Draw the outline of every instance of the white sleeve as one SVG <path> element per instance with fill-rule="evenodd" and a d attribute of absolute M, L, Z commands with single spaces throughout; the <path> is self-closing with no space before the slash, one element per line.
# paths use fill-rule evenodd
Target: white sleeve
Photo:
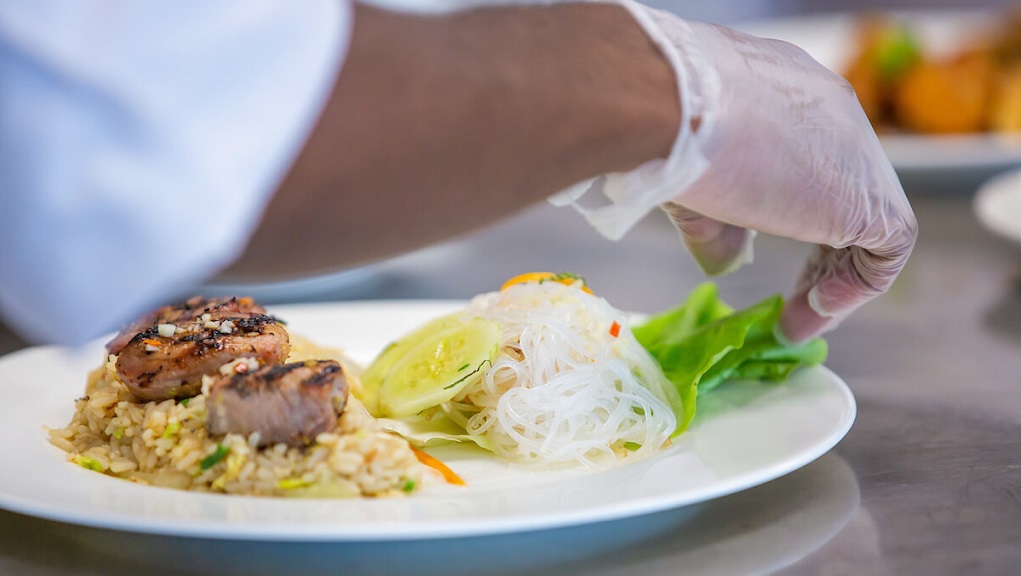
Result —
<path fill-rule="evenodd" d="M 33 0 L 0 3 L 0 312 L 8 323 L 35 341 L 75 344 L 116 328 L 136 314 L 165 299 L 193 289 L 239 255 L 271 195 L 305 141 L 329 95 L 348 44 L 353 18 L 351 0 L 256 1 L 186 0 L 167 2 Z"/>

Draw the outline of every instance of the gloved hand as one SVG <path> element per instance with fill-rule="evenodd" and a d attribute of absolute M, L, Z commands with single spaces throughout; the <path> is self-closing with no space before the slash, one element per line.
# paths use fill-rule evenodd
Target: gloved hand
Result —
<path fill-rule="evenodd" d="M 796 47 L 783 42 L 752 37 L 727 28 L 685 20 L 626 0 L 622 1 L 673 65 L 679 85 L 683 121 L 670 158 L 645 164 L 631 173 L 606 175 L 566 193 L 574 199 L 591 188 L 602 191 L 612 204 L 592 210 L 579 208 L 607 236 L 618 237 L 654 205 L 660 205 L 672 218 L 694 257 L 708 274 L 726 273 L 750 259 L 753 229 L 819 245 L 786 304 L 780 326 L 786 336 L 801 341 L 832 328 L 860 305 L 887 290 L 905 264 L 917 236 L 917 223 L 896 175 L 849 84 Z"/>

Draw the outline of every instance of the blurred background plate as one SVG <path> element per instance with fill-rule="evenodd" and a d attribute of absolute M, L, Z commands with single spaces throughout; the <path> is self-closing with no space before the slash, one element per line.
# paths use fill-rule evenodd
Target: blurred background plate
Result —
<path fill-rule="evenodd" d="M 982 186 L 977 193 L 974 202 L 974 207 L 977 218 L 986 228 L 1002 237 L 1015 242 L 1021 243 L 1021 170 L 1006 173 L 994 178 Z"/>
<path fill-rule="evenodd" d="M 973 192 L 981 182 L 1002 171 L 1021 164 L 1021 138 L 990 134 L 930 135 L 898 133 L 881 135 L 884 147 L 907 189 L 927 191 L 947 190 Z M 842 73 L 856 52 L 855 26 L 862 13 L 841 12 L 835 13 L 768 19 L 735 24 L 736 28 L 757 36 L 783 40 L 799 46 L 821 63 L 837 73 Z M 882 13 L 908 26 L 916 36 L 925 52 L 936 57 L 950 54 L 961 47 L 967 39 L 979 37 L 994 24 L 997 12 L 984 10 L 961 9 L 957 10 L 901 10 Z"/>

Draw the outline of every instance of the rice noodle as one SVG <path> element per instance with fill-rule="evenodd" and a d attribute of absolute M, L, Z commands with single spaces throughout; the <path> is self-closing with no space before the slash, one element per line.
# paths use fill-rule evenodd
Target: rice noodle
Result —
<path fill-rule="evenodd" d="M 500 292 L 484 294 L 472 299 L 466 313 L 492 319 L 501 324 L 501 350 L 490 371 L 443 408 L 471 434 L 485 434 L 498 455 L 519 463 L 543 465 L 577 463 L 593 468 L 606 467 L 625 457 L 643 456 L 660 450 L 668 441 L 677 423 L 669 404 L 677 395 L 654 360 L 630 333 L 627 317 L 604 300 L 581 291 L 579 284 L 569 286 L 555 282 L 517 284 Z M 614 321 L 622 327 L 617 338 L 609 332 Z"/>

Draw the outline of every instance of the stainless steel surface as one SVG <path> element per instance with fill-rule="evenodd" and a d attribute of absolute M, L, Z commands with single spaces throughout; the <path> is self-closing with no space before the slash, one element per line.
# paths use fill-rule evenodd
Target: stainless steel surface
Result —
<path fill-rule="evenodd" d="M 122 574 L 348 573 L 485 574 L 524 572 L 572 575 L 741 574 L 1017 574 L 1021 566 L 1021 290 L 1018 283 L 1021 248 L 996 239 L 976 223 L 968 195 L 918 195 L 912 198 L 920 222 L 921 240 L 905 272 L 891 292 L 853 316 L 832 336 L 829 366 L 849 383 L 859 402 L 858 418 L 849 435 L 831 452 L 810 466 L 766 485 L 699 506 L 630 521 L 496 538 L 370 546 L 284 544 L 274 545 L 132 535 L 66 525 L 0 511 L 0 573 L 33 575 Z M 537 269 L 576 271 L 619 308 L 650 312 L 672 305 L 703 279 L 666 221 L 655 214 L 618 244 L 600 239 L 575 214 L 543 205 L 478 234 L 381 265 L 356 298 L 464 298 L 495 287 L 510 274 Z M 745 305 L 790 286 L 809 248 L 787 240 L 759 237 L 755 263 L 720 281 L 722 293 L 732 304 Z M 25 345 L 0 328 L 0 351 L 8 352 Z M 315 298 L 333 298 L 327 290 Z"/>

